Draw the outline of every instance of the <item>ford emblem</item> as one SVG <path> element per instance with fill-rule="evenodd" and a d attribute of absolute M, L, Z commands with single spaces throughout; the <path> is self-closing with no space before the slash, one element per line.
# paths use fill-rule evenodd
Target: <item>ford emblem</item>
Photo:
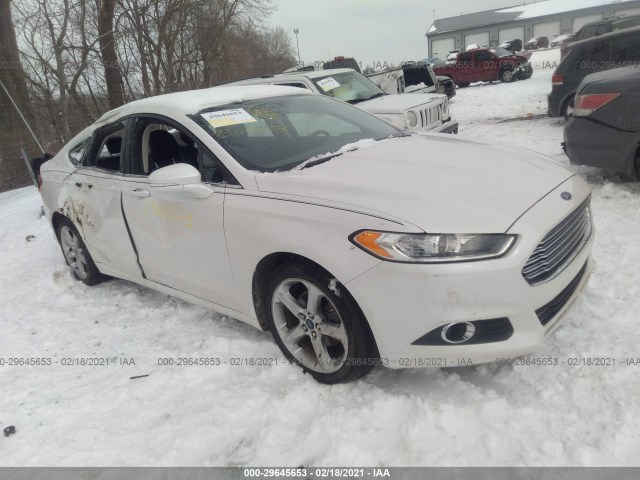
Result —
<path fill-rule="evenodd" d="M 572 197 L 571 193 L 567 192 L 562 192 L 561 194 L 561 198 L 568 201 L 572 199 Z"/>

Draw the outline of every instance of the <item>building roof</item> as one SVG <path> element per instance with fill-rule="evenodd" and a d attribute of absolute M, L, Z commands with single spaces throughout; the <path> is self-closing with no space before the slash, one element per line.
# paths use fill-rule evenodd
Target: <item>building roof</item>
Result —
<path fill-rule="evenodd" d="M 426 35 L 466 29 L 505 22 L 529 19 L 568 12 L 614 4 L 623 7 L 633 6 L 640 7 L 640 1 L 636 0 L 546 0 L 540 2 L 467 14 L 435 20 Z"/>

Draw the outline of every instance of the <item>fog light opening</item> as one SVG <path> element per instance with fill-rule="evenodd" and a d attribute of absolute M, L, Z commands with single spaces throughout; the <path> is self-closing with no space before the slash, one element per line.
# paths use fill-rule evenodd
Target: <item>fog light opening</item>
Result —
<path fill-rule="evenodd" d="M 476 331 L 475 325 L 469 322 L 462 322 L 460 323 L 454 323 L 444 326 L 441 331 L 441 336 L 444 341 L 450 344 L 459 344 L 467 342 L 475 335 Z"/>

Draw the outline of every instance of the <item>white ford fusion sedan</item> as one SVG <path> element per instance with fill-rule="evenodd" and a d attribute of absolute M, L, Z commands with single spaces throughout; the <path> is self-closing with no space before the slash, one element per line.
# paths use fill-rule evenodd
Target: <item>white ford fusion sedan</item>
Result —
<path fill-rule="evenodd" d="M 41 169 L 44 207 L 66 260 L 76 278 L 90 286 L 110 276 L 126 279 L 231 316 L 271 332 L 283 354 L 322 383 L 353 381 L 378 364 L 394 368 L 479 363 L 531 353 L 557 326 L 561 317 L 586 284 L 594 265 L 590 256 L 593 234 L 589 203 L 591 189 L 581 177 L 535 153 L 442 135 L 411 135 L 345 103 L 290 87 L 247 86 L 218 88 L 165 95 L 136 101 L 108 113 L 76 137 Z"/>

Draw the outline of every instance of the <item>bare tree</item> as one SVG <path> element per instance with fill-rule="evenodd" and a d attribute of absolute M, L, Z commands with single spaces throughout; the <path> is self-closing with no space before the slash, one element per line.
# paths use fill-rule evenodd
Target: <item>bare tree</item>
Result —
<path fill-rule="evenodd" d="M 123 83 L 116 50 L 114 31 L 115 0 L 98 0 L 99 10 L 98 31 L 101 55 L 104 67 L 104 74 L 110 108 L 116 108 L 124 103 Z"/>

